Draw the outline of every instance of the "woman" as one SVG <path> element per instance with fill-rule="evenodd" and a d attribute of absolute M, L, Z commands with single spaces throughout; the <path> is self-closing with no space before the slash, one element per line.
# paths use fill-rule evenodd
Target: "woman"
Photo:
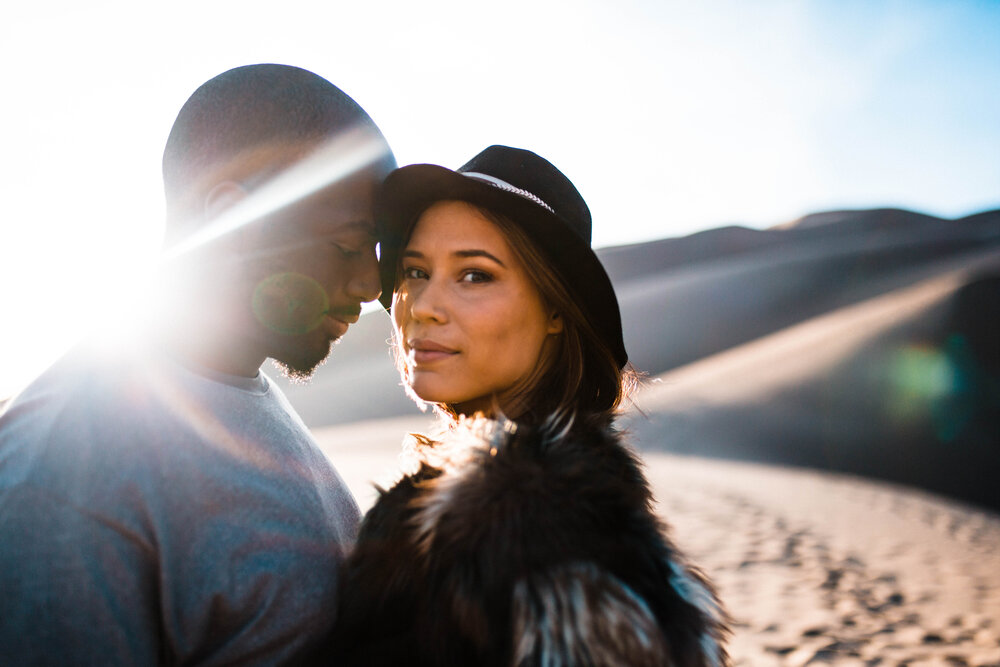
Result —
<path fill-rule="evenodd" d="M 549 162 L 528 151 L 493 145 L 457 171 L 431 165 L 413 165 L 396 170 L 387 179 L 381 201 L 383 305 L 392 309 L 396 350 L 404 384 L 415 400 L 432 405 L 442 417 L 443 434 L 437 441 L 418 437 L 416 469 L 383 494 L 363 522 L 359 539 L 342 572 L 337 626 L 327 655 L 339 664 L 492 665 L 724 665 L 723 615 L 708 584 L 686 565 L 651 509 L 653 499 L 637 462 L 612 426 L 624 392 L 623 369 L 627 364 L 618 305 L 611 283 L 590 246 L 591 220 L 588 208 L 572 183 Z"/>

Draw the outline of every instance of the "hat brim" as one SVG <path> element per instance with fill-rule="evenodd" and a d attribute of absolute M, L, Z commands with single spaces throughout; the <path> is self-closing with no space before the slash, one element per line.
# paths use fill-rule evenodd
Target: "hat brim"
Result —
<path fill-rule="evenodd" d="M 446 200 L 465 201 L 504 215 L 517 224 L 536 245 L 577 301 L 586 316 L 608 345 L 621 368 L 627 361 L 622 332 L 620 311 L 614 289 L 604 268 L 589 244 L 556 214 L 524 197 L 437 165 L 417 164 L 394 170 L 384 182 L 376 208 L 376 218 L 381 242 L 380 273 L 382 292 L 379 301 L 388 310 L 391 306 L 400 253 L 420 215 L 435 202 Z"/>

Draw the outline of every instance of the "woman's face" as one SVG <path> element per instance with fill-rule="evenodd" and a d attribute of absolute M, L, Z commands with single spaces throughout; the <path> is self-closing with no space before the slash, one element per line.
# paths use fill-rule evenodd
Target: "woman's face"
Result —
<path fill-rule="evenodd" d="M 449 404 L 463 415 L 479 410 L 491 414 L 494 396 L 499 406 L 511 416 L 516 416 L 519 395 L 529 388 L 522 385 L 541 362 L 551 336 L 562 330 L 562 321 L 545 307 L 539 293 L 500 229 L 471 205 L 457 201 L 441 201 L 422 213 L 402 254 L 402 266 L 391 312 L 411 388 L 424 401 Z"/>

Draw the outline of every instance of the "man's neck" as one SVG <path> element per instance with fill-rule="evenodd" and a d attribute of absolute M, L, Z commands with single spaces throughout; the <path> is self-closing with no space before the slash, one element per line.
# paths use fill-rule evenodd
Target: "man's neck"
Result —
<path fill-rule="evenodd" d="M 176 359 L 185 365 L 204 368 L 230 375 L 252 378 L 257 376 L 266 356 L 240 337 L 227 332 L 226 328 L 205 323 L 199 326 L 189 322 L 185 323 L 175 320 L 171 325 L 160 329 L 158 337 L 161 345 Z"/>

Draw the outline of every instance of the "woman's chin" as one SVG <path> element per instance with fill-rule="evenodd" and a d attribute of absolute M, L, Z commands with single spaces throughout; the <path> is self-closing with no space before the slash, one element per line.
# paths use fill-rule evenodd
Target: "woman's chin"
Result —
<path fill-rule="evenodd" d="M 429 386 L 425 383 L 416 382 L 409 385 L 410 393 L 425 403 L 446 406 L 459 415 L 472 415 L 476 413 L 482 413 L 490 417 L 494 411 L 494 401 L 488 397 L 471 397 L 451 391 L 447 391 L 436 387 Z"/>
<path fill-rule="evenodd" d="M 438 404 L 449 404 L 455 402 L 449 399 L 454 395 L 446 391 L 442 391 L 438 388 L 431 386 L 427 386 L 431 383 L 417 381 L 409 383 L 409 389 L 412 395 L 427 403 Z"/>

